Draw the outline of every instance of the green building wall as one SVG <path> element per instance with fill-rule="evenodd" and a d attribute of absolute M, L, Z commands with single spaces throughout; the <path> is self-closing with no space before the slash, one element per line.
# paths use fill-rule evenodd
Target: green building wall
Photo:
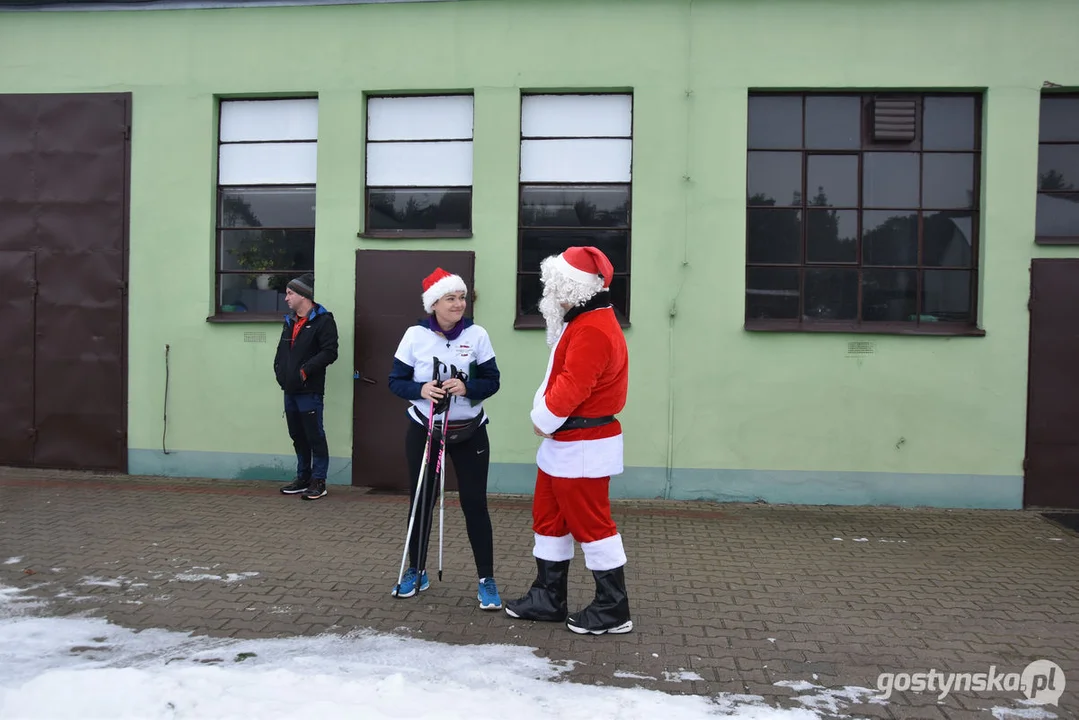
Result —
<path fill-rule="evenodd" d="M 503 390 L 487 404 L 492 420 L 492 491 L 530 492 L 536 443 L 527 412 L 548 358 L 542 332 L 514 330 L 520 92 L 524 90 L 622 89 L 634 93 L 631 390 L 624 417 L 627 473 L 611 484 L 620 496 L 820 503 L 1020 508 L 1025 434 L 1029 269 L 1031 258 L 1075 253 L 1033 245 L 1039 102 L 1043 82 L 1079 87 L 1079 4 L 1069 0 L 727 0 L 631 1 L 467 0 L 462 2 L 123 12 L 17 12 L 0 14 L 0 93 L 131 92 L 133 97 L 130 224 L 129 437 L 131 473 L 285 479 L 293 462 L 271 367 L 277 324 L 208 324 L 213 305 L 216 97 L 317 92 L 319 105 L 316 273 L 319 299 L 340 319 L 342 353 L 329 375 L 326 422 L 333 459 L 330 482 L 351 482 L 354 256 L 358 248 L 467 249 L 476 252 L 477 320 L 489 330 L 503 371 Z M 984 89 L 980 296 L 978 315 L 985 337 L 756 333 L 744 331 L 747 90 L 754 89 Z M 356 238 L 362 223 L 365 93 L 450 90 L 475 92 L 473 239 L 383 242 Z M 161 450 L 166 343 L 170 346 L 169 455 Z M 851 340 L 874 342 L 871 355 L 848 354 Z M 266 333 L 268 343 L 244 342 L 251 331 Z"/>

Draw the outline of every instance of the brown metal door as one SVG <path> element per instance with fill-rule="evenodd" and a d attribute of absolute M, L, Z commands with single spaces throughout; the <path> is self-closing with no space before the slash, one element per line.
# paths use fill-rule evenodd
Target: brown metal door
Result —
<path fill-rule="evenodd" d="M 0 465 L 30 465 L 33 460 L 34 396 L 33 392 L 34 348 L 34 295 L 35 291 L 34 256 L 33 252 L 0 251 L 0 312 L 4 319 L 5 349 L 0 355 L 0 376 L 7 379 L 4 391 L 0 393 Z"/>
<path fill-rule="evenodd" d="M 1031 507 L 1079 508 L 1079 316 L 1075 313 L 1079 305 L 1079 259 L 1037 259 L 1032 261 L 1031 280 L 1027 439 L 1024 488 L 1024 506 Z"/>
<path fill-rule="evenodd" d="M 33 466 L 126 471 L 126 279 L 130 96 L 126 94 L 65 94 L 61 95 L 0 95 L 0 250 L 35 252 L 36 290 L 32 373 L 35 435 Z"/>
<path fill-rule="evenodd" d="M 423 317 L 422 280 L 437 267 L 462 276 L 471 291 L 474 287 L 474 253 L 463 251 L 391 251 L 361 250 L 356 253 L 355 359 L 353 446 L 353 485 L 389 490 L 407 490 L 409 486 L 407 464 L 404 454 L 404 439 L 407 428 L 407 402 L 388 391 L 387 381 L 395 352 L 406 329 Z M 451 463 L 447 463 L 446 488 L 457 489 Z M 363 383 L 364 377 L 373 380 L 376 384 Z M 472 315 L 471 302 L 465 315 Z"/>

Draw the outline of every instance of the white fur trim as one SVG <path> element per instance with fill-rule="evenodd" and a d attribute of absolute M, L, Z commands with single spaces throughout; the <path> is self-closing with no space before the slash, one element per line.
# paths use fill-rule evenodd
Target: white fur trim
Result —
<path fill-rule="evenodd" d="M 567 417 L 560 417 L 553 414 L 546 405 L 545 398 L 535 406 L 531 412 L 531 418 L 534 425 L 545 433 L 551 434 L 561 426 L 567 419 Z"/>
<path fill-rule="evenodd" d="M 574 553 L 574 544 L 572 535 L 568 534 L 560 537 L 545 536 L 538 534 L 534 534 L 535 540 L 533 554 L 536 558 L 552 562 L 558 562 L 572 560 Z"/>
<path fill-rule="evenodd" d="M 537 452 L 537 466 L 547 474 L 562 478 L 600 478 L 624 473 L 623 458 L 623 434 L 610 437 L 590 440 L 560 441 L 544 438 Z"/>
<path fill-rule="evenodd" d="M 462 291 L 467 292 L 467 287 L 463 279 L 457 275 L 451 275 L 441 279 L 435 283 L 426 291 L 422 295 L 423 304 L 425 312 L 430 314 L 435 302 L 447 294 L 453 292 Z"/>
<path fill-rule="evenodd" d="M 567 262 L 561 254 L 556 256 L 553 262 L 553 269 L 571 280 L 584 284 L 592 284 L 599 278 L 599 274 L 585 272 L 574 267 Z"/>
<path fill-rule="evenodd" d="M 561 340 L 562 334 L 560 334 L 550 351 L 549 358 L 544 377 L 533 398 L 533 408 L 532 413 L 536 413 L 540 408 L 549 414 L 545 401 L 545 395 L 553 367 L 555 352 Z M 535 425 L 534 417 L 533 421 Z"/>
<path fill-rule="evenodd" d="M 547 407 L 546 399 L 547 393 L 547 383 L 550 382 L 550 372 L 555 366 L 555 351 L 558 350 L 558 345 L 562 340 L 562 336 L 565 332 L 560 332 L 558 338 L 551 347 L 550 352 L 547 356 L 547 371 L 543 373 L 543 381 L 532 397 L 532 409 L 534 410 L 538 407 Z"/>
<path fill-rule="evenodd" d="M 625 565 L 627 561 L 620 533 L 613 536 L 592 542 L 581 543 L 587 569 L 595 571 L 602 571 L 611 570 Z"/>

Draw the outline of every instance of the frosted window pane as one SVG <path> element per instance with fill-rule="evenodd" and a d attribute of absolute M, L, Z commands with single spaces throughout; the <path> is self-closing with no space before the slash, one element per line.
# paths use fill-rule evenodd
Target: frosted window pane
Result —
<path fill-rule="evenodd" d="M 522 137 L 630 137 L 632 124 L 632 95 L 544 95 L 540 96 L 523 96 L 522 101 Z"/>
<path fill-rule="evenodd" d="M 521 145 L 521 182 L 629 182 L 631 178 L 632 144 L 630 140 L 612 139 L 593 140 L 524 140 Z"/>
<path fill-rule="evenodd" d="M 439 97 L 371 98 L 368 102 L 368 140 L 428 140 L 473 139 L 473 96 L 443 96 Z"/>
<path fill-rule="evenodd" d="M 371 186 L 404 187 L 441 186 L 470 186 L 472 182 L 472 141 L 458 142 L 412 143 L 373 143 L 367 145 L 367 184 Z"/>
<path fill-rule="evenodd" d="M 252 144 L 221 145 L 219 156 L 219 185 L 267 184 L 314 184 L 316 180 L 316 165 L 317 145 L 313 143 L 291 143 L 285 144 L 266 143 Z"/>
<path fill-rule="evenodd" d="M 251 141 L 312 140 L 317 139 L 317 99 L 296 99 L 291 100 L 257 101 L 222 101 L 221 106 L 221 119 L 220 142 Z"/>

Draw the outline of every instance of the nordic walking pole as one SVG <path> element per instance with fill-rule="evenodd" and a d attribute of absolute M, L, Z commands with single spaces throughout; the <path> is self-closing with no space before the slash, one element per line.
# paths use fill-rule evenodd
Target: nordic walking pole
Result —
<path fill-rule="evenodd" d="M 439 580 L 442 581 L 443 538 L 444 508 L 445 468 L 445 440 L 448 429 L 448 423 L 449 409 L 447 409 L 443 421 L 443 431 L 442 458 L 440 462 L 439 471 L 440 484 L 439 491 L 439 500 L 440 504 L 439 513 L 440 532 L 439 539 L 439 568 L 438 572 Z M 455 370 L 453 373 L 453 377 L 464 382 L 465 378 L 464 374 Z M 450 399 L 452 405 L 453 398 Z"/>
<path fill-rule="evenodd" d="M 432 438 L 430 454 L 435 456 L 428 460 L 427 471 L 423 478 L 425 491 L 418 510 L 418 522 L 417 526 L 418 536 L 417 571 L 420 575 L 420 581 L 428 559 L 429 539 L 432 526 L 432 516 L 434 508 L 435 492 L 433 485 L 438 469 L 436 463 L 439 456 L 435 454 L 436 446 Z M 432 435 L 436 431 L 435 416 L 443 405 L 448 405 L 448 398 L 444 395 L 432 404 L 429 420 Z M 440 378 L 442 363 L 437 357 L 432 357 L 433 373 L 432 380 L 438 388 L 442 389 L 442 382 Z M 431 498 L 426 497 L 427 491 L 431 492 Z M 441 443 L 444 448 L 444 435 Z"/>
<path fill-rule="evenodd" d="M 439 498 L 439 550 L 438 573 L 439 582 L 442 580 L 443 569 L 444 504 L 445 468 L 445 453 L 446 437 L 448 430 L 448 423 L 449 409 L 447 409 L 443 419 L 441 453 L 438 470 L 440 479 Z"/>
<path fill-rule="evenodd" d="M 417 484 L 415 497 L 410 515 L 398 577 L 394 590 L 394 597 L 399 594 L 401 581 L 403 577 L 409 544 L 414 526 L 418 504 L 420 499 L 428 463 L 428 458 L 432 443 L 434 408 L 434 402 L 432 399 L 429 414 L 427 438 Z"/>

